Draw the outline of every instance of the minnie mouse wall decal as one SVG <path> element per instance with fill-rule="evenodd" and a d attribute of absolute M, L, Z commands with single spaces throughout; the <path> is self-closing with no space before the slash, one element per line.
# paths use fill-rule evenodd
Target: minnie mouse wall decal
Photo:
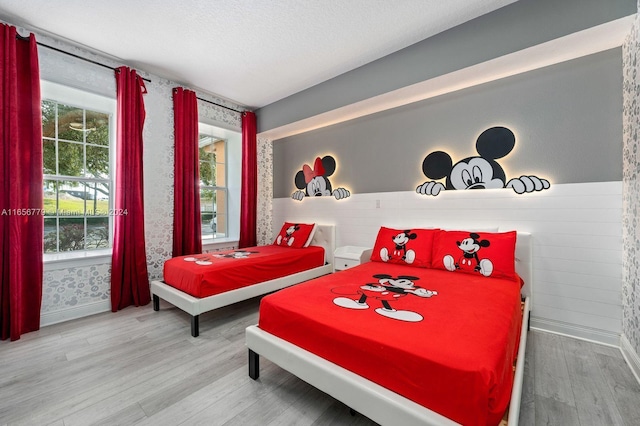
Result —
<path fill-rule="evenodd" d="M 332 191 L 332 185 L 329 178 L 336 171 L 336 160 L 331 156 L 326 156 L 322 158 L 317 157 L 312 168 L 308 165 L 304 164 L 301 170 L 296 173 L 294 181 L 298 190 L 291 195 L 294 200 L 302 201 L 304 197 L 317 196 L 334 196 L 336 200 L 344 199 L 350 196 L 350 191 L 344 188 L 337 188 Z"/>
<path fill-rule="evenodd" d="M 465 158 L 454 164 L 449 154 L 442 151 L 431 152 L 423 161 L 422 170 L 425 176 L 433 180 L 424 183 L 415 188 L 418 194 L 436 196 L 443 190 L 510 188 L 518 194 L 540 191 L 550 188 L 550 184 L 548 180 L 531 175 L 524 175 L 507 181 L 505 173 L 501 166 L 495 160 L 504 157 L 512 151 L 515 145 L 515 136 L 510 129 L 503 127 L 493 127 L 484 131 L 478 138 L 476 144 L 476 149 L 479 155 Z M 446 185 L 434 180 L 446 177 Z"/>

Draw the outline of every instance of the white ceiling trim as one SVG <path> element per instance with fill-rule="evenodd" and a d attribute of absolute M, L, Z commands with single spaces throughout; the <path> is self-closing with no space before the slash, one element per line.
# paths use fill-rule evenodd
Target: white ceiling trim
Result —
<path fill-rule="evenodd" d="M 621 46 L 629 33 L 636 16 L 634 14 L 516 52 L 443 75 L 370 98 L 276 128 L 262 132 L 257 136 L 271 140 L 276 140 L 372 114 L 504 78 L 563 62 Z"/>

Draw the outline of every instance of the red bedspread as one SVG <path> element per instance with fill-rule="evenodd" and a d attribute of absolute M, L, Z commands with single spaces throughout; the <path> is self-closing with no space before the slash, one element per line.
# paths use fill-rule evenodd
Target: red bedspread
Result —
<path fill-rule="evenodd" d="M 195 297 L 201 298 L 262 282 L 282 277 L 324 265 L 324 251 L 322 247 L 312 246 L 301 248 L 280 247 L 273 245 L 267 245 L 236 250 L 177 257 L 166 261 L 164 265 L 164 282 Z"/>
<path fill-rule="evenodd" d="M 520 282 L 409 266 L 370 262 L 336 274 L 328 275 L 278 292 L 263 298 L 260 308 L 259 327 L 385 387 L 464 425 L 497 425 L 508 407 L 513 377 L 512 368 L 516 356 L 521 324 Z"/>

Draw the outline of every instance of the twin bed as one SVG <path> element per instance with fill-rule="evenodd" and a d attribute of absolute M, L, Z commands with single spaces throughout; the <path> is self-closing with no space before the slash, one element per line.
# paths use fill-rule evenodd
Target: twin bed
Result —
<path fill-rule="evenodd" d="M 160 298 L 179 308 L 191 316 L 191 335 L 196 338 L 199 334 L 199 315 L 203 313 L 271 292 L 333 272 L 333 255 L 335 248 L 335 227 L 317 225 L 307 247 L 296 248 L 284 246 L 262 246 L 237 250 L 178 257 L 168 260 L 164 267 L 164 281 L 151 281 L 154 311 L 158 311 Z"/>
<path fill-rule="evenodd" d="M 317 278 L 265 296 L 261 302 L 259 323 L 246 329 L 246 343 L 249 350 L 249 376 L 259 379 L 259 357 L 264 357 L 380 424 L 425 425 L 494 425 L 508 419 L 508 425 L 517 425 L 522 382 L 531 289 L 531 235 L 520 233 L 488 233 L 450 232 L 435 230 L 395 230 L 381 228 L 370 262 L 333 274 L 315 272 Z M 221 306 L 249 297 L 270 292 L 310 278 L 286 279 L 286 283 L 249 290 L 253 285 L 201 299 L 189 296 L 204 304 L 195 310 L 193 299 L 187 306 L 197 314 Z M 170 294 L 177 291 L 166 284 L 153 283 L 154 299 Z M 318 227 L 319 235 L 325 235 L 325 246 L 333 252 L 333 228 Z M 182 303 L 184 295 L 174 300 Z"/>

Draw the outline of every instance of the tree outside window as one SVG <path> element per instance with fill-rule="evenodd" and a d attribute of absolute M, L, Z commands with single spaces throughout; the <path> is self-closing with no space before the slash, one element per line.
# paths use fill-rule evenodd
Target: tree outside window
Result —
<path fill-rule="evenodd" d="M 69 102 L 46 97 L 43 90 L 42 113 L 43 137 L 44 207 L 44 239 L 45 253 L 52 253 L 106 248 L 110 246 L 111 186 L 111 142 L 113 138 L 113 112 L 75 105 Z"/>

